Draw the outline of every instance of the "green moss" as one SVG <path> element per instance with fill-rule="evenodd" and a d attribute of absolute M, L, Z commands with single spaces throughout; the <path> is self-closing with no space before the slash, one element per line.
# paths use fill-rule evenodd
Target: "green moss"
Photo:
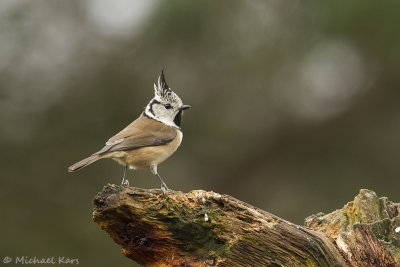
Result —
<path fill-rule="evenodd" d="M 384 205 L 377 196 L 375 192 L 365 189 L 361 189 L 359 194 L 355 197 L 354 201 L 349 203 L 343 208 L 343 212 L 341 220 L 342 228 L 343 231 L 348 231 L 350 226 L 356 223 L 373 223 L 379 220 L 383 219 L 387 217 L 384 207 Z"/>
<path fill-rule="evenodd" d="M 377 238 L 386 242 L 389 242 L 389 237 L 391 229 L 391 223 L 389 219 L 384 219 L 371 224 L 371 229 L 374 234 Z"/>
<path fill-rule="evenodd" d="M 345 211 L 342 213 L 341 220 L 341 228 L 342 232 L 344 232 L 348 231 L 348 230 L 350 223 L 349 218 L 346 212 Z"/>
<path fill-rule="evenodd" d="M 104 221 L 99 221 L 101 222 L 97 222 L 101 229 L 107 229 L 108 225 L 109 225 L 108 222 Z"/>
<path fill-rule="evenodd" d="M 187 205 L 182 203 L 178 206 L 173 202 L 167 200 L 163 204 L 161 209 L 156 209 L 152 214 L 146 214 L 146 218 L 150 218 L 158 223 L 167 227 L 167 231 L 171 234 L 172 238 L 176 240 L 177 245 L 181 250 L 196 254 L 203 257 L 210 257 L 214 258 L 223 254 L 230 247 L 227 241 L 220 236 L 224 229 L 221 229 L 221 225 L 216 228 L 216 224 L 212 223 L 220 220 L 221 212 L 209 206 L 200 206 L 197 208 L 188 207 Z M 209 220 L 205 221 L 204 213 L 207 214 Z"/>
<path fill-rule="evenodd" d="M 386 247 L 391 253 L 396 263 L 400 264 L 400 235 L 394 231 L 395 229 L 400 226 L 400 217 L 396 217 L 392 219 L 386 219 L 377 222 L 371 225 L 371 228 L 374 233 L 380 240 L 382 245 Z"/>
<path fill-rule="evenodd" d="M 310 267 L 318 267 L 321 265 L 319 264 L 317 262 L 316 263 L 314 259 L 307 259 L 305 263 L 305 266 Z"/>
<path fill-rule="evenodd" d="M 389 249 L 392 253 L 393 257 L 397 264 L 400 264 L 400 248 L 398 247 L 391 246 Z"/>

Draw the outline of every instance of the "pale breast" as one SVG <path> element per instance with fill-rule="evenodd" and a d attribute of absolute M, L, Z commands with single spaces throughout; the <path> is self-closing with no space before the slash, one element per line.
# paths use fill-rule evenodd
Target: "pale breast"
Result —
<path fill-rule="evenodd" d="M 120 152 L 112 152 L 107 156 L 110 157 L 124 165 L 126 164 L 133 167 L 135 169 L 149 168 L 152 165 L 157 165 L 164 161 L 174 153 L 180 145 L 182 141 L 183 135 L 181 131 L 177 129 L 177 134 L 175 139 L 171 142 L 165 145 L 145 147 L 133 150 Z"/>

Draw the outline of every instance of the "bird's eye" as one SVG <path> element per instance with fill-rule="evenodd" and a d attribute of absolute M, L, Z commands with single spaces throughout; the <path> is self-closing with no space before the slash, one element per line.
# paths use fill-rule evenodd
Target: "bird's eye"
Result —
<path fill-rule="evenodd" d="M 171 109 L 172 107 L 170 104 L 166 104 L 165 107 L 167 109 Z"/>

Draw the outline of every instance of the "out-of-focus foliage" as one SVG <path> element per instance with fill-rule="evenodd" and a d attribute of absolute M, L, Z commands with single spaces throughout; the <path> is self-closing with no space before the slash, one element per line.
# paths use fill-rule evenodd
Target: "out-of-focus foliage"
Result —
<path fill-rule="evenodd" d="M 311 213 L 331 211 L 351 199 L 360 188 L 368 188 L 395 201 L 399 201 L 400 115 L 399 71 L 400 67 L 399 3 L 392 1 L 227 1 L 183 1 L 129 0 L 47 1 L 7 0 L 0 2 L 0 114 L 1 164 L 0 197 L 2 214 L 0 256 L 65 256 L 79 259 L 82 266 L 131 266 L 131 262 L 120 255 L 119 249 L 91 220 L 91 200 L 105 183 L 120 183 L 123 168 L 110 160 L 103 160 L 77 173 L 69 174 L 66 170 L 69 165 L 101 148 L 106 140 L 138 116 L 153 94 L 152 84 L 164 67 L 168 83 L 192 109 L 186 112 L 182 124 L 185 139 L 176 154 L 158 168 L 169 187 L 178 190 L 203 189 L 226 193 L 299 224 Z M 148 188 L 159 187 L 159 181 L 146 170 L 128 174 L 132 185 Z"/>

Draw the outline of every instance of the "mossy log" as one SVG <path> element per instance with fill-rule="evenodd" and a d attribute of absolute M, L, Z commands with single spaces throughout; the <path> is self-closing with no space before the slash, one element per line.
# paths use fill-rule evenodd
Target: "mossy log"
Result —
<path fill-rule="evenodd" d="M 95 209 L 93 215 L 94 221 L 111 236 L 114 241 L 121 246 L 124 255 L 144 266 L 400 266 L 400 206 L 383 198 L 378 198 L 374 192 L 367 190 L 361 190 L 359 195 L 342 209 L 326 215 L 321 213 L 308 217 L 304 226 L 299 226 L 226 195 L 198 190 L 187 193 L 168 191 L 167 195 L 156 189 L 122 188 L 116 185 L 107 185 L 94 199 Z"/>

